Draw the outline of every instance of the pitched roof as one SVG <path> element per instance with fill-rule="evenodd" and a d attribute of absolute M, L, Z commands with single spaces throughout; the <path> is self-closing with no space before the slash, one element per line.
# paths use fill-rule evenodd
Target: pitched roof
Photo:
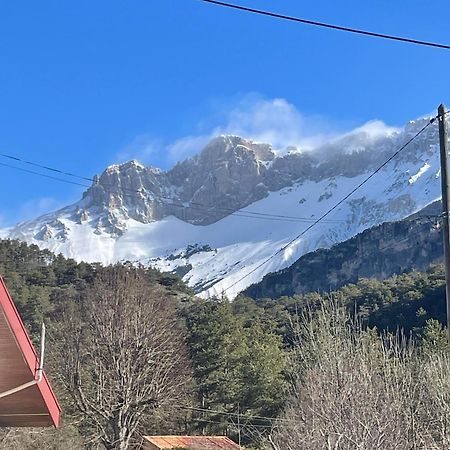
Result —
<path fill-rule="evenodd" d="M 145 436 L 144 439 L 146 443 L 143 449 L 156 450 L 177 449 L 196 450 L 219 450 L 223 449 L 230 450 L 240 449 L 240 447 L 230 439 L 224 436 Z"/>
<path fill-rule="evenodd" d="M 39 359 L 22 321 L 2 278 L 0 276 L 0 394 L 36 379 L 39 366 Z M 56 398 L 44 373 L 40 382 L 5 397 L 0 397 L 0 427 L 18 427 L 22 426 L 35 427 L 58 425 L 61 411 Z"/>

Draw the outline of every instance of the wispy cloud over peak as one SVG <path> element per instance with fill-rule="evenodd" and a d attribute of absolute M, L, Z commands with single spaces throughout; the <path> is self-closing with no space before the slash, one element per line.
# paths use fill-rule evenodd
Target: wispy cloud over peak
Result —
<path fill-rule="evenodd" d="M 235 135 L 258 142 L 270 143 L 277 150 L 283 151 L 287 148 L 310 149 L 316 147 L 337 135 L 336 127 L 326 120 L 319 116 L 310 116 L 303 114 L 292 104 L 282 98 L 267 99 L 257 94 L 249 94 L 242 97 L 231 107 L 222 112 L 223 123 L 213 125 L 204 133 L 197 135 L 187 136 L 175 141 L 167 146 L 167 156 L 172 163 L 193 155 L 197 153 L 213 138 L 220 135 Z"/>
<path fill-rule="evenodd" d="M 153 159 L 157 155 L 164 151 L 164 144 L 162 139 L 146 134 L 142 134 L 137 136 L 126 146 L 117 153 L 114 163 L 122 163 L 131 160 L 135 160 L 147 163 Z"/>
<path fill-rule="evenodd" d="M 392 135 L 399 132 L 402 129 L 395 127 L 389 126 L 380 120 L 372 120 L 357 128 L 351 131 L 349 134 L 366 134 L 367 136 L 376 138 L 382 136 L 387 136 Z"/>
<path fill-rule="evenodd" d="M 176 163 L 200 152 L 210 140 L 220 135 L 235 135 L 258 142 L 268 143 L 280 154 L 297 149 L 297 151 L 311 151 L 322 148 L 328 144 L 339 140 L 365 137 L 370 140 L 396 133 L 399 129 L 387 125 L 379 120 L 370 121 L 361 126 L 350 131 L 337 121 L 329 119 L 319 115 L 302 113 L 294 105 L 283 98 L 267 98 L 255 93 L 251 93 L 240 97 L 231 104 L 216 106 L 216 123 L 212 123 L 212 119 L 199 120 L 197 126 L 193 128 L 201 131 L 197 134 L 188 135 L 171 142 L 166 142 L 145 134 L 138 136 L 116 156 L 120 161 L 136 159 L 148 164 L 157 161 L 167 169 Z"/>

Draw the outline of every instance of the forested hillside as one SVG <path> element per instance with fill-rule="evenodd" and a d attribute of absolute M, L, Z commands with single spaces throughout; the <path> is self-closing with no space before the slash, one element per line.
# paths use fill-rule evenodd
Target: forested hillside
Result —
<path fill-rule="evenodd" d="M 14 240 L 0 240 L 0 275 L 5 279 L 7 286 L 22 317 L 32 335 L 38 333 L 43 318 L 52 319 L 59 306 L 64 303 L 65 299 L 83 291 L 93 280 L 96 271 L 100 266 L 96 264 L 78 263 L 71 259 L 67 259 L 60 255 L 56 255 L 46 250 L 41 250 L 35 245 L 28 245 L 22 242 Z M 190 291 L 177 277 L 170 274 L 163 274 L 156 270 L 148 269 L 147 273 L 150 279 L 163 286 L 169 295 L 182 298 L 190 295 Z"/>
<path fill-rule="evenodd" d="M 116 357 L 136 361 L 140 353 L 132 356 L 133 343 L 146 338 L 155 340 L 159 349 L 164 339 L 163 348 L 167 351 L 169 342 L 180 341 L 170 352 L 170 365 L 179 360 L 176 373 L 183 377 L 170 389 L 162 379 L 174 379 L 173 375 L 149 380 L 164 395 L 156 404 L 148 403 L 142 419 L 133 434 L 133 443 L 142 434 L 181 433 L 209 433 L 237 435 L 235 413 L 242 414 L 242 442 L 259 442 L 271 423 L 259 416 L 274 417 L 280 413 L 287 392 L 286 357 L 282 337 L 271 322 L 252 312 L 237 314 L 227 299 L 208 302 L 194 298 L 189 289 L 175 276 L 144 268 L 136 269 L 127 264 L 109 268 L 72 261 L 17 241 L 0 241 L 1 273 L 36 345 L 42 320 L 46 321 L 48 338 L 46 371 L 55 389 L 63 410 L 62 427 L 58 430 L 10 430 L 0 434 L 0 449 L 35 449 L 37 444 L 44 449 L 77 449 L 96 444 L 111 448 L 103 434 L 112 428 L 110 420 L 93 422 L 94 413 L 78 403 L 76 385 L 71 384 L 74 371 L 72 353 L 84 356 L 79 376 L 83 379 L 83 395 L 92 395 L 98 387 L 95 381 L 110 374 L 110 368 L 104 373 L 103 358 L 106 352 L 125 351 Z M 111 324 L 117 331 L 94 347 L 98 337 Z M 112 411 L 122 400 L 106 396 L 104 400 Z M 112 297 L 104 296 L 112 282 L 114 286 Z M 127 344 L 121 341 L 120 329 L 127 335 Z M 142 309 L 136 311 L 134 304 L 142 301 Z M 135 322 L 130 321 L 135 317 L 140 327 L 133 332 Z M 106 394 L 100 389 L 95 396 Z M 128 283 L 125 291 L 122 283 Z"/>
<path fill-rule="evenodd" d="M 303 256 L 291 266 L 278 272 L 267 274 L 262 281 L 249 287 L 244 293 L 254 298 L 289 296 L 313 291 L 328 292 L 338 289 L 347 284 L 356 282 L 362 278 L 372 278 L 380 280 L 414 270 L 425 271 L 432 265 L 442 261 L 443 252 L 441 223 L 438 217 L 439 212 L 434 208 L 428 217 L 427 208 L 418 216 L 395 222 L 389 222 L 370 228 L 350 239 L 335 245 L 328 249 L 319 249 Z"/>
<path fill-rule="evenodd" d="M 429 319 L 436 319 L 442 323 L 446 323 L 445 288 L 445 275 L 442 265 L 435 265 L 425 272 L 412 272 L 392 277 L 385 280 L 361 279 L 357 284 L 349 284 L 338 290 L 320 294 L 315 292 L 290 296 L 283 296 L 275 299 L 267 298 L 251 300 L 247 297 L 241 296 L 235 302 L 235 306 L 241 301 L 250 301 L 264 309 L 265 314 L 279 315 L 281 311 L 300 321 L 303 309 L 313 307 L 322 301 L 337 300 L 346 306 L 348 310 L 362 319 L 367 326 L 376 328 L 380 331 L 395 331 L 399 329 L 416 332 L 420 331 Z"/>
<path fill-rule="evenodd" d="M 44 319 L 48 326 L 47 371 L 63 408 L 63 421 L 60 430 L 10 430 L 0 433 L 0 449 L 63 449 L 100 448 L 114 449 L 114 414 L 106 419 L 80 401 L 79 390 L 72 375 L 78 369 L 85 397 L 101 398 L 111 412 L 122 410 L 125 404 L 112 388 L 105 393 L 98 383 L 107 377 L 109 387 L 124 381 L 105 355 L 118 358 L 132 370 L 147 377 L 144 385 L 163 395 L 150 401 L 143 398 L 137 401 L 140 417 L 127 448 L 133 448 L 142 434 L 185 433 L 228 434 L 249 448 L 274 448 L 287 439 L 279 425 L 288 419 L 285 412 L 303 405 L 295 393 L 306 369 L 313 370 L 317 360 L 300 354 L 306 324 L 312 324 L 324 311 L 324 305 L 340 305 L 349 321 L 358 320 L 361 333 L 374 326 L 382 337 L 386 331 L 396 332 L 400 328 L 430 354 L 434 354 L 446 342 L 440 322 L 445 321 L 444 275 L 441 266 L 436 266 L 424 273 L 414 272 L 381 281 L 367 279 L 325 295 L 315 293 L 254 300 L 242 294 L 231 303 L 226 299 L 203 300 L 195 297 L 177 277 L 144 268 L 136 269 L 126 264 L 107 268 L 73 261 L 16 241 L 0 241 L 0 268 L 17 306 L 34 338 L 38 337 L 40 323 Z M 167 374 L 156 379 L 145 363 L 147 357 L 139 343 L 143 338 L 158 351 L 165 351 L 150 364 L 161 364 L 157 372 Z M 112 326 L 117 332 L 104 334 Z M 177 377 L 169 376 L 175 366 Z M 166 384 L 169 379 L 176 380 L 176 384 Z M 76 362 L 72 355 L 79 355 L 81 359 Z"/>

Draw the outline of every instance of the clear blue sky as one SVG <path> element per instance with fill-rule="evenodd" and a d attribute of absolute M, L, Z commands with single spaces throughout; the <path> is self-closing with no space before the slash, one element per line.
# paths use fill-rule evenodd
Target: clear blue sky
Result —
<path fill-rule="evenodd" d="M 191 153 L 196 136 L 208 136 L 216 130 L 234 131 L 241 118 L 248 122 L 247 133 L 258 133 L 271 119 L 266 117 L 256 127 L 252 121 L 260 106 L 276 117 L 276 99 L 282 99 L 282 108 L 294 126 L 299 117 L 305 118 L 302 134 L 326 133 L 358 126 L 369 120 L 380 119 L 391 125 L 401 125 L 408 120 L 432 111 L 442 101 L 449 103 L 450 51 L 441 50 L 378 40 L 300 25 L 225 9 L 195 0 L 80 0 L 75 2 L 37 1 L 3 2 L 0 12 L 0 152 L 9 153 L 88 176 L 103 170 L 108 164 L 131 157 L 141 158 L 146 163 L 168 168 L 177 158 Z M 375 31 L 449 43 L 450 8 L 415 0 L 335 1 L 307 2 L 292 0 L 233 0 L 244 5 Z M 83 189 L 0 168 L 2 182 L 0 216 L 2 224 L 9 224 L 78 199 Z M 283 125 L 283 116 L 278 116 L 277 130 Z M 183 145 L 185 136 L 189 136 L 187 150 Z"/>

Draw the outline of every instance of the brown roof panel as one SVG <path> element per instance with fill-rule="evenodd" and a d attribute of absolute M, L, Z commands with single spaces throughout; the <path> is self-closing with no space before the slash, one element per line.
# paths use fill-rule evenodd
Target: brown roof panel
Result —
<path fill-rule="evenodd" d="M 230 439 L 224 436 L 145 436 L 144 440 L 149 444 L 143 448 L 151 450 L 163 450 L 180 448 L 188 450 L 237 450 L 241 448 Z"/>

